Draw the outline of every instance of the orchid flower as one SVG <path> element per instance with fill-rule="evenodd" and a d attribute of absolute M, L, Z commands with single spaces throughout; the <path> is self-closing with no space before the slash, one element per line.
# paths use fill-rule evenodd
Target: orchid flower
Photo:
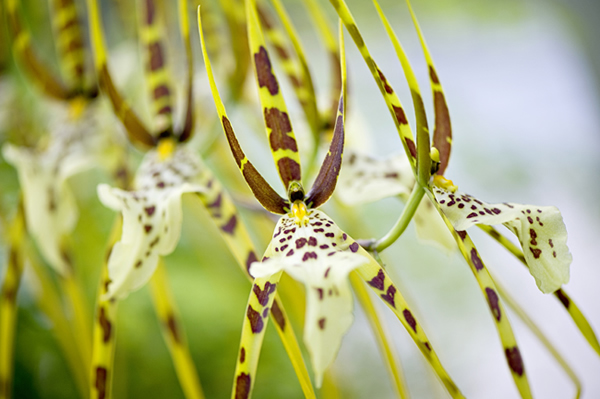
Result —
<path fill-rule="evenodd" d="M 20 2 L 16 0 L 4 2 L 15 58 L 28 79 L 40 88 L 44 95 L 58 102 L 60 107 L 53 111 L 53 118 L 45 122 L 44 128 L 48 133 L 34 148 L 20 147 L 9 144 L 3 145 L 3 155 L 17 170 L 21 188 L 23 212 L 28 234 L 34 239 L 43 258 L 59 275 L 61 294 L 67 297 L 67 304 L 72 311 L 69 321 L 69 328 L 76 331 L 67 331 L 73 338 L 69 344 L 76 348 L 79 364 L 70 363 L 73 368 L 88 364 L 90 358 L 91 334 L 84 293 L 77 278 L 69 238 L 73 233 L 78 217 L 78 210 L 68 180 L 71 176 L 100 165 L 114 171 L 115 166 L 114 159 L 120 155 L 120 144 L 107 128 L 99 114 L 101 109 L 91 102 L 97 97 L 96 85 L 88 83 L 84 62 L 85 50 L 76 7 L 73 1 L 54 2 L 51 8 L 55 31 L 55 41 L 63 74 L 56 76 L 39 59 L 31 39 L 31 34 L 22 19 Z M 13 340 L 2 340 L 2 363 L 11 362 L 9 347 Z M 0 379 L 8 384 L 12 379 L 2 367 Z M 3 335 L 15 326 L 8 322 L 2 324 Z M 60 342 L 65 331 L 57 328 L 55 332 Z M 47 315 L 57 324 L 55 312 Z M 78 375 L 77 370 L 73 370 L 74 375 Z"/>
<path fill-rule="evenodd" d="M 448 110 L 441 84 L 414 13 L 408 0 L 407 4 L 422 45 L 428 66 L 434 101 L 435 115 L 435 127 L 431 151 L 425 110 L 414 74 L 400 44 L 377 2 L 373 1 L 377 9 L 395 48 L 411 90 L 417 122 L 417 142 L 416 146 L 402 106 L 392 87 L 371 56 L 348 8 L 343 0 L 337 1 L 331 0 L 333 5 L 349 31 L 377 83 L 397 126 L 415 182 L 404 212 L 392 230 L 382 239 L 370 242 L 368 246 L 371 250 L 381 251 L 395 241 L 404 230 L 425 194 L 434 206 L 452 234 L 460 250 L 475 276 L 490 308 L 503 345 L 507 362 L 522 397 L 531 397 L 523 361 L 496 287 L 477 250 L 465 230 L 475 224 L 484 225 L 503 224 L 517 236 L 523 249 L 520 255 L 526 263 L 540 290 L 545 293 L 555 292 L 568 282 L 570 264 L 572 259 L 566 244 L 567 234 L 560 212 L 554 207 L 546 207 L 508 203 L 488 204 L 469 195 L 459 192 L 452 182 L 444 178 L 443 174 L 448 164 L 452 141 L 452 132 Z M 584 317 L 578 311 L 576 317 L 570 312 L 579 328 L 594 347 L 598 347 L 595 336 Z M 385 173 L 406 173 L 402 168 L 390 169 L 388 164 L 380 162 L 370 166 L 384 178 L 375 184 L 383 184 L 382 180 L 387 178 Z M 561 301 L 569 310 L 570 300 Z"/>
<path fill-rule="evenodd" d="M 187 105 L 184 123 L 176 130 L 172 125 L 170 95 L 171 91 L 166 75 L 163 49 L 160 42 L 153 1 L 147 1 L 141 24 L 148 56 L 147 71 L 159 124 L 158 138 L 145 127 L 117 90 L 108 71 L 107 59 L 97 1 L 89 1 L 89 7 L 96 64 L 102 89 L 108 94 L 117 115 L 125 126 L 131 141 L 150 148 L 137 172 L 133 187 L 128 191 L 103 185 L 98 187 L 99 197 L 105 205 L 121 212 L 123 216 L 122 239 L 113 245 L 109 256 L 107 273 L 102 289 L 95 335 L 95 372 L 97 387 L 91 392 L 96 398 L 111 390 L 113 334 L 104 335 L 106 331 L 103 326 L 114 324 L 115 309 L 110 305 L 113 299 L 121 299 L 147 282 L 155 273 L 160 257 L 171 253 L 179 240 L 182 220 L 181 195 L 187 192 L 197 193 L 242 269 L 250 279 L 248 268 L 257 258 L 249 235 L 238 214 L 231 198 L 196 154 L 183 145 L 191 137 L 193 125 L 192 62 L 186 1 L 179 1 L 181 32 L 188 58 Z M 160 275 L 153 278 L 153 290 L 157 312 L 161 319 L 182 386 L 188 397 L 198 397 L 201 392 L 179 323 L 174 316 L 176 312 L 174 304 L 167 292 L 164 280 L 165 273 L 159 270 Z M 280 300 L 276 298 L 273 310 L 281 321 L 278 331 L 303 388 L 309 394 L 313 391 L 293 330 L 284 326 L 290 322 Z M 182 355 L 186 359 L 182 365 Z"/>
<path fill-rule="evenodd" d="M 238 398 L 250 398 L 255 381 L 259 353 L 280 276 L 283 271 L 306 285 L 307 303 L 304 336 L 316 376 L 316 385 L 321 386 L 323 373 L 335 358 L 343 337 L 352 322 L 352 298 L 348 277 L 354 270 L 379 295 L 398 317 L 453 397 L 462 397 L 459 390 L 445 371 L 422 330 L 398 289 L 378 263 L 355 241 L 338 227 L 333 220 L 317 208 L 324 204 L 333 193 L 341 166 L 344 140 L 344 89 L 340 97 L 333 136 L 329 150 L 311 189 L 305 194 L 301 181 L 301 170 L 298 149 L 287 109 L 266 46 L 260 26 L 255 1 L 247 1 L 248 33 L 268 139 L 277 170 L 287 192 L 287 199 L 282 198 L 266 181 L 249 160 L 240 146 L 217 89 L 204 42 L 199 9 L 198 20 L 205 64 L 217 111 L 234 158 L 242 175 L 259 203 L 270 212 L 281 215 L 262 261 L 250 264 L 250 272 L 255 278 L 245 315 L 239 355 L 236 369 L 232 396 Z M 342 62 L 342 75 L 345 83 L 345 69 Z M 344 59 L 342 43 L 340 59 Z M 281 323 L 275 313 L 276 324 Z"/>

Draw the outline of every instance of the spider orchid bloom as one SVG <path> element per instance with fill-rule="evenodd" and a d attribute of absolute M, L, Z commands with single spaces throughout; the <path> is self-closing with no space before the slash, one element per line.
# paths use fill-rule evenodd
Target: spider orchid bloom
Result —
<path fill-rule="evenodd" d="M 47 70 L 38 59 L 30 39 L 31 35 L 22 20 L 18 1 L 8 1 L 7 14 L 15 55 L 27 75 L 42 91 L 47 97 L 69 104 L 68 113 L 62 108 L 54 109 L 53 119 L 48 125 L 49 135 L 35 148 L 27 148 L 6 144 L 3 148 L 3 155 L 17 170 L 24 197 L 24 205 L 28 230 L 36 242 L 43 256 L 54 269 L 64 275 L 71 271 L 70 256 L 65 247 L 64 239 L 72 233 L 78 218 L 78 212 L 73 194 L 68 184 L 70 177 L 101 164 L 109 169 L 114 166 L 109 155 L 119 144 L 108 134 L 109 130 L 99 114 L 100 109 L 89 104 L 98 95 L 95 88 L 87 88 L 85 82 L 82 38 L 74 3 L 70 1 L 57 3 L 53 13 L 55 19 L 61 14 L 65 28 L 56 32 L 57 42 L 64 43 L 67 39 L 72 40 L 71 45 L 59 49 L 59 58 L 67 84 Z"/>
<path fill-rule="evenodd" d="M 428 151 L 422 164 L 432 164 L 434 179 L 431 185 L 426 178 L 426 185 L 437 205 L 450 222 L 455 230 L 462 231 L 476 224 L 485 225 L 504 224 L 517 236 L 521 244 L 529 270 L 541 291 L 545 293 L 554 292 L 569 281 L 569 268 L 572 258 L 566 245 L 567 233 L 560 213 L 557 208 L 507 203 L 499 204 L 489 204 L 469 195 L 457 191 L 457 187 L 442 177 L 450 157 L 452 131 L 448 110 L 440 82 L 427 49 L 417 25 L 429 67 L 431 84 L 433 91 L 436 122 L 434 134 L 434 146 L 431 159 Z M 400 194 L 407 197 L 414 187 L 416 179 L 411 176 L 409 160 L 401 161 L 396 157 L 381 161 L 364 156 L 350 158 L 345 169 L 348 174 L 342 182 L 355 181 L 344 198 L 357 197 L 364 201 L 374 201 L 391 195 Z M 427 131 L 426 115 L 420 99 L 419 89 L 408 61 L 401 47 L 378 5 L 376 6 L 394 43 L 411 89 L 415 102 L 418 130 Z M 393 93 L 393 89 L 383 77 L 382 81 L 387 94 Z M 431 212 L 427 222 L 441 221 L 438 214 Z M 388 190 L 380 190 L 381 196 L 372 193 L 376 191 L 374 187 L 381 187 L 386 185 Z M 425 197 L 419 209 L 430 201 Z M 428 207 L 431 211 L 436 208 Z"/>
<path fill-rule="evenodd" d="M 279 175 L 287 191 L 287 199 L 282 198 L 265 180 L 246 156 L 239 144 L 220 97 L 213 75 L 204 40 L 199 9 L 198 21 L 204 59 L 208 77 L 218 113 L 233 156 L 245 180 L 259 203 L 270 212 L 281 215 L 262 261 L 250 264 L 250 272 L 255 279 L 246 310 L 232 396 L 238 398 L 249 398 L 252 392 L 261 345 L 277 285 L 283 271 L 305 284 L 307 299 L 304 335 L 304 341 L 309 351 L 318 387 L 322 384 L 323 373 L 335 358 L 343 337 L 353 321 L 352 311 L 353 303 L 348 276 L 355 270 L 396 314 L 453 397 L 462 397 L 459 390 L 445 371 L 427 339 L 399 291 L 379 264 L 356 242 L 339 228 L 331 218 L 317 208 L 325 203 L 333 193 L 341 166 L 344 140 L 344 88 L 340 97 L 332 141 L 312 187 L 306 195 L 302 187 L 298 149 L 283 97 L 264 41 L 254 0 L 246 2 L 250 48 L 253 58 L 269 143 Z M 340 42 L 341 60 L 345 60 L 340 26 Z M 342 75 L 345 88 L 346 72 L 342 61 Z M 274 311 L 275 323 L 281 323 Z"/>
<path fill-rule="evenodd" d="M 187 68 L 186 107 L 183 123 L 173 128 L 170 84 L 160 41 L 160 26 L 152 1 L 146 2 L 141 23 L 143 45 L 146 50 L 147 64 L 146 72 L 153 100 L 155 124 L 159 133 L 155 134 L 147 129 L 116 88 L 108 70 L 106 50 L 97 2 L 89 1 L 90 21 L 95 62 L 101 89 L 108 95 L 116 114 L 124 125 L 131 142 L 145 148 L 149 148 L 136 174 L 135 180 L 130 190 L 114 188 L 104 184 L 98 186 L 98 196 L 104 205 L 123 214 L 123 230 L 121 240 L 114 245 L 108 261 L 108 287 L 103 299 L 122 299 L 145 284 L 157 269 L 159 257 L 172 253 L 179 241 L 182 221 L 181 196 L 189 192 L 199 193 L 205 190 L 207 180 L 199 157 L 182 145 L 191 137 L 193 125 L 193 108 L 192 61 L 190 56 L 189 29 L 183 6 L 180 10 L 182 35 L 188 58 Z"/>
<path fill-rule="evenodd" d="M 435 117 L 435 131 L 431 150 L 426 114 L 416 79 L 405 54 L 389 23 L 375 0 L 373 0 L 398 55 L 412 94 L 417 124 L 417 142 L 416 146 L 403 109 L 397 96 L 372 58 L 345 2 L 331 0 L 338 14 L 348 29 L 375 79 L 394 119 L 417 183 L 412 190 L 408 203 L 400 218 L 390 233 L 380 240 L 368 243 L 371 250 L 382 250 L 395 241 L 405 228 L 425 193 L 437 209 L 471 269 L 488 304 L 504 349 L 506 359 L 516 385 L 522 397 L 529 398 L 531 394 L 522 358 L 495 283 L 465 229 L 473 225 L 503 224 L 516 234 L 523 248 L 521 253 L 494 229 L 481 227 L 527 264 L 540 290 L 546 293 L 553 292 L 565 307 L 584 336 L 595 350 L 599 351 L 600 345 L 588 322 L 576 306 L 560 287 L 568 281 L 571 258 L 566 245 L 566 229 L 557 208 L 512 204 L 513 203 L 489 204 L 457 191 L 456 186 L 442 176 L 448 164 L 452 140 L 452 133 L 448 109 L 439 79 L 412 8 L 408 0 L 407 4 L 423 48 L 428 66 L 434 101 Z"/>
<path fill-rule="evenodd" d="M 64 124 L 61 128 L 52 131 L 45 148 L 27 148 L 6 144 L 3 148 L 3 155 L 17 170 L 24 198 L 24 205 L 28 230 L 38 245 L 42 254 L 52 267 L 62 274 L 70 272 L 70 260 L 64 249 L 64 238 L 72 233 L 78 218 L 78 210 L 72 190 L 67 182 L 70 177 L 83 172 L 103 163 L 110 148 L 114 148 L 103 133 L 87 117 L 80 122 Z"/>

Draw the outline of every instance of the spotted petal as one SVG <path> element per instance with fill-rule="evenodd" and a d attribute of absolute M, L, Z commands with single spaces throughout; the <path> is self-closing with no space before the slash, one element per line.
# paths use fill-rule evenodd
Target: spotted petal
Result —
<path fill-rule="evenodd" d="M 61 240 L 72 232 L 77 221 L 78 213 L 73 193 L 67 183 L 67 179 L 94 166 L 99 159 L 99 151 L 103 146 L 103 138 L 98 135 L 90 134 L 89 129 L 81 129 L 80 124 L 63 125 L 61 130 L 52 135 L 45 149 L 36 149 L 17 147 L 7 143 L 3 148 L 4 156 L 17 170 L 24 197 L 24 203 L 28 230 L 35 240 L 46 261 L 62 274 L 67 272 L 68 262 L 61 250 Z"/>
<path fill-rule="evenodd" d="M 461 231 L 476 224 L 492 225 L 503 224 L 511 230 L 518 238 L 521 244 L 526 261 L 539 289 L 545 293 L 554 292 L 569 281 L 569 269 L 572 259 L 566 244 L 567 238 L 567 232 L 560 212 L 556 207 L 546 206 L 523 205 L 511 203 L 491 204 L 479 200 L 469 195 L 457 191 L 453 193 L 436 186 L 433 191 L 441 209 L 448 218 L 456 230 Z"/>
<path fill-rule="evenodd" d="M 352 311 L 353 301 L 348 278 L 348 274 L 354 269 L 370 261 L 357 253 L 360 246 L 340 230 L 328 216 L 317 210 L 311 210 L 308 216 L 308 225 L 304 226 L 297 225 L 294 218 L 284 215 L 277 224 L 272 242 L 272 258 L 251 264 L 250 273 L 256 278 L 269 276 L 284 270 L 295 279 L 306 284 L 307 300 L 307 309 L 304 336 L 305 342 L 310 353 L 317 380 L 317 387 L 321 384 L 323 373 L 335 358 L 340 346 L 342 338 L 353 321 Z"/>
<path fill-rule="evenodd" d="M 149 151 L 137 173 L 134 191 L 126 191 L 104 185 L 98 186 L 98 194 L 102 203 L 112 209 L 121 211 L 123 215 L 123 230 L 121 240 L 114 246 L 110 256 L 108 266 L 110 282 L 106 297 L 122 299 L 130 292 L 139 288 L 149 280 L 157 266 L 159 257 L 171 253 L 179 240 L 182 220 L 181 201 L 182 194 L 188 192 L 203 192 L 203 187 L 198 184 L 202 168 L 199 159 L 192 153 L 183 148 L 179 148 L 167 159 L 161 161 L 157 151 Z"/>

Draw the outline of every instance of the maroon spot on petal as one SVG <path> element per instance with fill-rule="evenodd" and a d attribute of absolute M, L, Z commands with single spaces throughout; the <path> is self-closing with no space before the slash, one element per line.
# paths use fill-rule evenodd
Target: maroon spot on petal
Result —
<path fill-rule="evenodd" d="M 435 84 L 439 84 L 439 80 L 434 68 L 430 65 L 429 66 L 429 73 L 431 81 Z"/>
<path fill-rule="evenodd" d="M 216 199 L 211 203 L 206 206 L 209 208 L 217 208 L 217 209 L 221 207 L 222 199 L 222 193 L 219 193 Z"/>
<path fill-rule="evenodd" d="M 533 219 L 529 216 L 528 215 L 527 219 L 530 224 L 533 224 Z"/>
<path fill-rule="evenodd" d="M 142 265 L 142 260 L 138 260 L 135 264 L 135 268 L 140 268 Z"/>
<path fill-rule="evenodd" d="M 325 324 L 326 320 L 325 318 L 320 318 L 318 321 L 319 328 L 322 330 L 325 328 Z"/>
<path fill-rule="evenodd" d="M 464 206 L 464 203 L 460 203 L 459 205 L 458 203 L 458 208 L 460 209 L 464 208 L 465 204 Z"/>
<path fill-rule="evenodd" d="M 153 99 L 158 100 L 156 99 L 170 95 L 170 91 L 168 87 L 166 85 L 162 84 L 154 88 L 153 93 Z"/>
<path fill-rule="evenodd" d="M 417 323 L 409 309 L 404 309 L 403 311 L 403 315 L 405 319 L 408 324 L 413 330 L 416 334 L 416 331 Z"/>
<path fill-rule="evenodd" d="M 429 343 L 430 342 L 424 342 L 424 346 L 430 351 L 431 351 L 431 347 Z"/>
<path fill-rule="evenodd" d="M 292 249 L 290 249 L 286 255 L 287 256 L 292 256 L 294 254 L 294 250 Z"/>
<path fill-rule="evenodd" d="M 271 314 L 276 323 L 283 332 L 285 328 L 285 319 L 283 314 L 278 304 L 277 300 L 275 300 L 271 308 Z"/>
<path fill-rule="evenodd" d="M 471 251 L 471 260 L 476 270 L 478 271 L 482 270 L 484 266 L 475 248 L 474 247 Z"/>
<path fill-rule="evenodd" d="M 301 181 L 301 168 L 299 163 L 292 159 L 288 157 L 283 157 L 277 161 L 277 166 L 280 176 L 287 186 L 287 184 L 292 181 Z"/>
<path fill-rule="evenodd" d="M 328 267 L 325 272 L 324 274 L 324 278 L 327 278 L 329 273 L 331 269 L 331 267 Z"/>
<path fill-rule="evenodd" d="M 540 256 L 542 252 L 540 249 L 529 247 L 529 248 L 533 255 L 535 259 L 538 259 Z"/>
<path fill-rule="evenodd" d="M 318 247 L 321 249 L 328 249 L 329 247 L 329 245 L 325 244 L 321 245 Z"/>
<path fill-rule="evenodd" d="M 307 239 L 302 237 L 303 238 L 300 238 L 295 241 L 296 247 L 296 249 L 299 249 L 303 247 L 308 241 Z"/>
<path fill-rule="evenodd" d="M 399 177 L 399 174 L 395 172 L 389 172 L 384 174 L 384 178 L 386 178 L 395 179 Z"/>
<path fill-rule="evenodd" d="M 268 316 L 269 312 L 269 308 L 267 306 L 265 309 L 264 307 L 262 314 L 263 318 L 266 318 Z"/>
<path fill-rule="evenodd" d="M 154 42 L 149 44 L 147 50 L 149 54 L 149 62 L 148 67 L 151 71 L 155 71 L 163 67 L 164 62 L 161 44 L 158 42 Z"/>
<path fill-rule="evenodd" d="M 161 181 L 162 182 L 158 182 L 156 185 L 157 188 L 163 188 L 165 187 L 165 183 Z"/>
<path fill-rule="evenodd" d="M 536 242 L 537 235 L 535 230 L 533 229 L 531 229 L 529 230 L 531 239 L 530 242 L 531 245 L 537 245 L 537 240 Z"/>
<path fill-rule="evenodd" d="M 475 217 L 476 217 L 479 215 L 475 212 L 470 213 L 469 216 L 468 214 L 466 218 L 469 219 Z"/>
<path fill-rule="evenodd" d="M 345 241 L 347 238 L 347 234 L 345 233 L 342 234 L 342 239 Z"/>
<path fill-rule="evenodd" d="M 319 296 L 319 300 L 322 300 L 323 298 L 323 289 L 321 288 L 316 288 L 316 290 Z"/>
<path fill-rule="evenodd" d="M 315 237 L 309 237 L 308 241 L 308 245 L 311 246 L 317 246 L 317 241 Z"/>
<path fill-rule="evenodd" d="M 103 367 L 96 367 L 95 383 L 95 387 L 98 393 L 98 399 L 106 399 L 106 385 L 108 373 L 107 369 Z"/>
<path fill-rule="evenodd" d="M 392 285 L 390 285 L 387 290 L 386 294 L 381 294 L 381 298 L 387 302 L 393 307 L 395 308 L 395 298 L 396 288 Z"/>
<path fill-rule="evenodd" d="M 105 343 L 109 342 L 111 336 L 112 326 L 111 322 L 110 322 L 106 316 L 106 312 L 104 306 L 100 307 L 99 316 L 99 323 L 102 330 L 103 343 L 104 342 Z"/>
<path fill-rule="evenodd" d="M 349 248 L 353 253 L 357 252 L 359 248 L 359 244 L 357 242 L 353 242 L 349 247 Z"/>
<path fill-rule="evenodd" d="M 554 248 L 554 245 L 552 239 L 549 239 L 548 242 L 551 248 Z"/>
<path fill-rule="evenodd" d="M 259 333 L 263 330 L 264 324 L 261 316 L 260 313 L 254 310 L 251 305 L 249 305 L 247 311 L 247 317 L 250 323 L 252 332 L 255 333 Z"/>
<path fill-rule="evenodd" d="M 380 78 L 383 86 L 385 90 L 388 94 L 392 94 L 393 93 L 393 89 L 392 88 L 389 84 L 385 76 L 379 68 L 377 68 L 377 71 Z"/>
<path fill-rule="evenodd" d="M 405 139 L 406 143 L 412 157 L 415 158 L 417 156 L 415 143 L 410 139 L 408 138 Z"/>
<path fill-rule="evenodd" d="M 271 284 L 270 282 L 266 282 L 264 287 L 265 288 L 261 290 L 261 288 L 256 284 L 253 285 L 253 291 L 257 298 L 259 303 L 263 306 L 266 306 L 269 300 L 269 296 L 274 292 L 276 288 L 276 284 Z"/>
<path fill-rule="evenodd" d="M 302 260 L 304 262 L 310 259 L 317 259 L 317 254 L 314 252 L 306 252 L 303 257 Z"/>
<path fill-rule="evenodd" d="M 324 229 L 322 228 L 316 228 L 318 229 L 314 229 L 315 234 L 316 233 L 320 233 L 324 232 Z"/>
<path fill-rule="evenodd" d="M 569 309 L 570 304 L 570 300 L 568 296 L 566 295 L 562 289 L 558 289 L 554 294 L 560 301 L 566 309 Z"/>
<path fill-rule="evenodd" d="M 151 25 L 153 23 L 155 11 L 154 2 L 153 0 L 146 0 L 146 23 L 147 25 Z"/>
<path fill-rule="evenodd" d="M 247 258 L 246 263 L 246 269 L 248 272 L 252 263 L 257 261 L 258 260 L 256 254 L 253 252 L 255 251 L 250 251 Z"/>
<path fill-rule="evenodd" d="M 277 108 L 264 108 L 264 117 L 267 127 L 272 130 L 269 136 L 270 145 L 273 151 L 280 149 L 288 149 L 295 152 L 297 151 L 297 144 L 294 138 L 288 135 L 292 130 L 291 122 L 287 113 L 282 111 Z"/>
<path fill-rule="evenodd" d="M 513 372 L 520 376 L 522 376 L 524 372 L 524 367 L 521 355 L 519 350 L 516 346 L 513 348 L 509 348 L 505 349 L 505 353 L 509 366 Z"/>
<path fill-rule="evenodd" d="M 166 321 L 166 325 L 168 329 L 170 334 L 173 338 L 175 342 L 179 343 L 181 342 L 176 320 L 173 314 L 169 314 Z"/>
<path fill-rule="evenodd" d="M 235 392 L 235 399 L 245 399 L 249 398 L 250 394 L 251 386 L 251 379 L 250 375 L 242 372 L 239 376 L 236 377 Z"/>
<path fill-rule="evenodd" d="M 379 269 L 377 276 L 368 282 L 368 284 L 377 289 L 383 291 L 384 287 L 385 287 L 384 283 L 385 279 L 385 275 L 382 269 Z"/>
<path fill-rule="evenodd" d="M 245 349 L 243 346 L 240 351 L 240 354 L 239 363 L 242 364 L 245 362 L 245 355 L 246 357 Z"/>
<path fill-rule="evenodd" d="M 399 107 L 392 104 L 393 109 L 397 121 L 400 125 L 404 125 L 408 124 L 408 122 L 404 111 L 402 107 Z"/>
<path fill-rule="evenodd" d="M 151 225 L 144 225 L 144 229 L 146 233 L 150 233 L 151 229 L 152 231 L 153 226 Z"/>
<path fill-rule="evenodd" d="M 266 49 L 260 45 L 259 52 L 254 54 L 254 59 L 259 87 L 267 87 L 271 95 L 275 95 L 279 93 L 279 88 L 278 83 L 276 78 L 272 72 L 272 66 Z"/>
<path fill-rule="evenodd" d="M 233 235 L 237 222 L 237 220 L 236 215 L 232 215 L 228 222 L 223 226 L 221 228 L 223 231 L 229 234 Z"/>
<path fill-rule="evenodd" d="M 499 299 L 497 293 L 492 288 L 486 287 L 485 289 L 487 297 L 487 300 L 491 310 L 494 315 L 494 316 L 498 322 L 501 320 L 501 310 L 499 304 Z"/>
<path fill-rule="evenodd" d="M 501 212 L 501 210 L 497 208 L 492 208 L 491 211 L 496 214 L 500 214 Z"/>
<path fill-rule="evenodd" d="M 145 207 L 144 209 L 146 213 L 149 217 L 153 215 L 155 211 L 155 206 L 151 206 L 149 207 Z"/>

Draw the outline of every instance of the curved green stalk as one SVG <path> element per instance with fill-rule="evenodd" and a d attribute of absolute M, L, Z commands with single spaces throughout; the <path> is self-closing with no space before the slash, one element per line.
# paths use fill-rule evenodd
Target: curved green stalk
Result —
<path fill-rule="evenodd" d="M 8 240 L 9 244 L 8 253 L 9 253 L 6 271 L 0 292 L 0 399 L 7 399 L 11 397 L 11 388 L 13 377 L 14 351 L 14 345 L 17 317 L 17 293 L 20 285 L 23 268 L 23 244 L 26 236 L 24 211 L 21 202 L 17 208 L 17 213 L 8 230 L 9 234 Z"/>
<path fill-rule="evenodd" d="M 417 183 L 414 186 L 409 198 L 399 218 L 396 223 L 386 235 L 371 245 L 370 244 L 368 249 L 372 249 L 377 252 L 381 252 L 395 242 L 405 230 L 409 224 L 418 208 L 425 193 L 424 188 Z"/>
<path fill-rule="evenodd" d="M 150 282 L 154 307 L 161 325 L 161 331 L 169 349 L 176 373 L 185 396 L 188 399 L 203 399 L 204 396 L 195 366 L 190 353 L 185 333 L 182 327 L 178 311 L 168 285 L 167 274 L 164 265 L 164 261 L 160 259 L 159 264 Z"/>

